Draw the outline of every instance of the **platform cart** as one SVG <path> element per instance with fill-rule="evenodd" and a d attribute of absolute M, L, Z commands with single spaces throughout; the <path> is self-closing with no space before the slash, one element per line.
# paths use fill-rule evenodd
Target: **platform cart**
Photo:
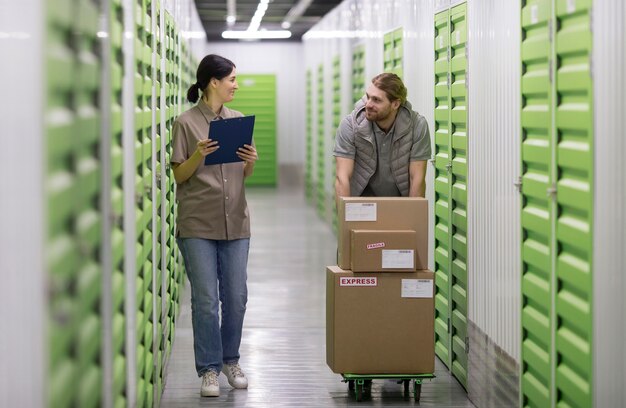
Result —
<path fill-rule="evenodd" d="M 410 382 L 413 382 L 414 401 L 419 402 L 421 393 L 421 385 L 424 380 L 435 378 L 435 374 L 352 374 L 345 374 L 341 374 L 344 379 L 341 381 L 348 383 L 349 392 L 353 392 L 357 401 L 362 401 L 366 382 L 370 382 L 375 379 L 387 379 L 396 380 L 399 384 L 403 384 L 405 396 L 408 396 L 410 387 Z"/>

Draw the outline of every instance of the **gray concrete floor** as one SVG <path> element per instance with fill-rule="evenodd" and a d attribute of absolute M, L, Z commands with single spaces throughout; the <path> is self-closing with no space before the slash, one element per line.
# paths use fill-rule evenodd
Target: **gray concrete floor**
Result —
<path fill-rule="evenodd" d="M 329 225 L 318 218 L 313 207 L 306 204 L 303 191 L 297 188 L 251 189 L 247 193 L 252 221 L 252 233 L 248 272 L 249 299 L 240 354 L 240 363 L 249 378 L 249 388 L 245 390 L 232 390 L 224 376 L 220 376 L 221 396 L 216 398 L 201 398 L 199 391 L 201 382 L 195 373 L 189 290 L 185 290 L 175 334 L 175 341 L 167 369 L 166 385 L 161 403 L 161 407 L 318 407 L 367 406 L 404 407 L 418 405 L 411 398 L 404 398 L 402 386 L 390 380 L 374 380 L 370 396 L 357 403 L 344 382 L 326 366 L 325 357 L 325 266 L 336 264 L 336 240 Z M 441 362 L 436 360 L 436 378 L 423 383 L 419 407 L 473 407 L 466 393 Z"/>

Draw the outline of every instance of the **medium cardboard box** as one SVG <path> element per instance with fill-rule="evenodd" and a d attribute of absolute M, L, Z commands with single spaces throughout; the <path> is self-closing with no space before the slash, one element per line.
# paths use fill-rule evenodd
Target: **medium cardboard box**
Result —
<path fill-rule="evenodd" d="M 428 202 L 425 198 L 409 197 L 341 197 L 339 201 L 338 216 L 338 266 L 346 270 L 351 268 L 351 230 L 412 230 L 417 232 L 416 270 L 428 269 Z"/>
<path fill-rule="evenodd" d="M 354 272 L 397 272 L 416 271 L 417 233 L 412 230 L 351 230 L 351 270 Z"/>
<path fill-rule="evenodd" d="M 328 266 L 327 272 L 326 315 L 326 342 L 327 364 L 334 373 L 369 374 L 425 374 L 434 372 L 434 273 L 427 270 L 412 272 L 378 273 L 355 273 L 351 271 L 343 270 L 336 266 Z"/>

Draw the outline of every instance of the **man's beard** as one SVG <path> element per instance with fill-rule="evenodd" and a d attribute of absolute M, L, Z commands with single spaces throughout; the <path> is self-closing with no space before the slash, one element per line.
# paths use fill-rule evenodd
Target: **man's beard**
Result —
<path fill-rule="evenodd" d="M 366 109 L 366 118 L 370 121 L 375 122 L 379 122 L 384 120 L 388 118 L 391 113 L 392 112 L 381 112 L 367 111 Z"/>

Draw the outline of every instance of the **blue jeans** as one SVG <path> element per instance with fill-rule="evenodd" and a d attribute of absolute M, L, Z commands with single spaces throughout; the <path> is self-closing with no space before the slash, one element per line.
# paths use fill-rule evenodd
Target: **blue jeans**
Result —
<path fill-rule="evenodd" d="M 224 363 L 238 363 L 243 323 L 247 300 L 247 264 L 249 249 L 249 238 L 234 240 L 212 240 L 196 238 L 178 238 L 177 242 L 183 256 L 187 273 L 191 287 L 191 303 L 195 361 L 197 372 L 200 377 L 209 370 L 220 372 Z M 221 302 L 221 326 L 219 312 Z"/>

